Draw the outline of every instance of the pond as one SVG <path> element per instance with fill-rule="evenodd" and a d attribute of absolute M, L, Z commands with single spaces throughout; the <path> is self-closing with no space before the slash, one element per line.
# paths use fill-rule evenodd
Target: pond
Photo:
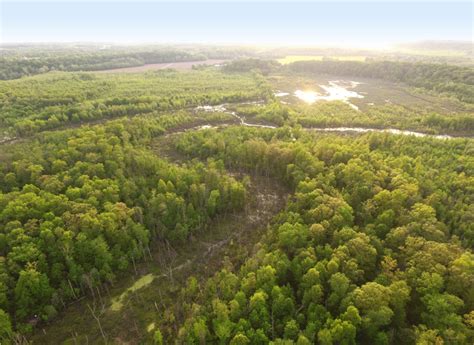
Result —
<path fill-rule="evenodd" d="M 353 98 L 364 98 L 363 95 L 352 90 L 362 83 L 354 81 L 334 80 L 332 81 L 328 81 L 328 85 L 318 85 L 324 92 L 323 94 L 313 90 L 297 90 L 293 92 L 293 95 L 307 104 L 312 104 L 319 101 L 341 101 L 346 103 L 354 109 L 359 110 L 357 106 L 348 101 Z M 290 94 L 286 92 L 279 91 L 274 94 L 277 97 L 284 97 Z"/>

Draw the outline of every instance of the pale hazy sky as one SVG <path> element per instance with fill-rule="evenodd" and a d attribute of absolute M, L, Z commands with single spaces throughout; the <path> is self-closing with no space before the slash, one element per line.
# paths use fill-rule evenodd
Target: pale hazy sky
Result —
<path fill-rule="evenodd" d="M 64 42 L 81 41 L 138 43 L 145 42 L 178 42 L 272 44 L 338 44 L 376 46 L 399 42 L 426 40 L 457 40 L 472 41 L 473 27 L 473 6 L 471 1 L 421 1 L 417 2 L 401 1 L 397 2 L 385 1 L 305 1 L 301 2 L 269 1 L 254 2 L 246 1 L 235 2 L 229 1 L 176 1 L 172 2 L 158 1 L 133 2 L 129 1 L 28 1 L 0 0 L 1 5 L 0 38 L 1 42 Z"/>

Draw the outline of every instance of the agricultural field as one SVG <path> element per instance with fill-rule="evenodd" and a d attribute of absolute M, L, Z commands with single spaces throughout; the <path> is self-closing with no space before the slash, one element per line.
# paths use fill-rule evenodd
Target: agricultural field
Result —
<path fill-rule="evenodd" d="M 318 55 L 290 55 L 283 58 L 277 59 L 278 62 L 282 64 L 288 64 L 299 61 L 321 61 L 325 60 L 342 61 L 360 61 L 362 62 L 366 60 L 366 56 L 353 55 L 355 56 L 345 55 L 336 56 Z"/>
<path fill-rule="evenodd" d="M 159 63 L 155 64 L 146 64 L 142 66 L 108 69 L 101 71 L 97 71 L 103 73 L 136 73 L 140 72 L 167 69 L 173 69 L 181 71 L 186 70 L 190 70 L 194 67 L 201 66 L 220 66 L 228 60 L 216 59 L 211 59 L 209 60 L 182 62 Z"/>

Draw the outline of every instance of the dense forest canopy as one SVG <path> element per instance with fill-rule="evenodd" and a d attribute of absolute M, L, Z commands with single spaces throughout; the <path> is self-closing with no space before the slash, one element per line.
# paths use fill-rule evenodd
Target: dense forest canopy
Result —
<path fill-rule="evenodd" d="M 8 48 L 1 60 L 0 81 L 0 343 L 64 343 L 293 344 L 472 344 L 474 340 L 474 142 L 473 67 L 388 61 L 298 61 L 285 65 L 256 56 L 275 57 L 277 51 L 258 52 L 245 48 L 167 47 L 80 47 L 76 53 L 53 45 L 43 47 L 40 54 L 29 46 Z M 298 89 L 323 93 L 322 74 L 331 80 L 363 78 L 369 84 L 360 108 L 346 100 L 323 99 L 310 104 L 290 93 Z M 210 58 L 235 58 L 252 57 L 183 72 L 169 69 L 127 74 L 99 74 L 93 70 L 166 61 L 185 61 Z M 124 281 L 141 282 L 127 287 Z M 377 97 L 369 94 L 383 87 Z"/>
<path fill-rule="evenodd" d="M 200 105 L 263 99 L 271 95 L 271 91 L 262 78 L 250 74 L 240 75 L 228 75 L 214 71 L 195 71 L 184 73 L 168 70 L 139 74 L 112 74 L 66 73 L 59 72 L 11 81 L 0 81 L 0 126 L 10 130 L 13 135 L 27 135 L 42 130 L 55 128 L 60 126 L 112 117 L 126 116 L 193 107 Z"/>
<path fill-rule="evenodd" d="M 277 216 L 255 255 L 247 260 L 240 268 L 226 267 L 205 283 L 204 290 L 186 291 L 182 301 L 189 308 L 178 337 L 182 343 L 221 342 L 236 344 L 265 344 L 272 340 L 276 344 L 342 344 L 365 343 L 377 344 L 442 343 L 465 344 L 473 342 L 472 324 L 474 301 L 472 293 L 474 257 L 471 250 L 474 243 L 473 214 L 473 168 L 472 141 L 443 142 L 374 134 L 358 138 L 327 135 L 315 137 L 301 133 L 296 143 L 289 137 L 276 137 L 269 132 L 230 129 L 223 132 L 190 133 L 178 139 L 177 147 L 188 154 L 222 159 L 226 166 L 237 166 L 271 176 L 295 188 L 295 194 L 285 210 Z"/>
<path fill-rule="evenodd" d="M 11 158 L 0 163 L 0 224 L 3 231 L 0 237 L 2 258 L 1 308 L 10 312 L 20 329 L 27 326 L 26 322 L 34 315 L 46 320 L 54 315 L 68 300 L 105 283 L 111 283 L 118 272 L 127 269 L 131 263 L 148 255 L 150 239 L 157 238 L 183 242 L 190 233 L 204 227 L 209 219 L 220 213 L 235 210 L 243 206 L 245 195 L 245 186 L 225 175 L 219 165 L 196 163 L 181 167 L 173 165 L 144 149 L 142 144 L 152 137 L 163 133 L 166 127 L 175 126 L 188 118 L 163 116 L 158 119 L 146 119 L 114 122 L 103 126 L 46 135 L 29 144 L 8 148 L 3 153 Z"/>

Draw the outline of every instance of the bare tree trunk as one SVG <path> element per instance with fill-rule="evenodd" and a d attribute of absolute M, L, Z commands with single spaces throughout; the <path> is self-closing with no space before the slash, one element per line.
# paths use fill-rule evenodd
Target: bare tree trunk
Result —
<path fill-rule="evenodd" d="M 153 257 L 150 250 L 150 246 L 148 244 L 147 247 L 148 253 L 149 255 L 151 260 L 153 261 Z"/>
<path fill-rule="evenodd" d="M 107 339 L 105 334 L 102 328 L 99 316 L 98 317 L 88 303 L 87 306 L 89 309 L 92 315 L 97 322 L 102 336 L 105 342 L 106 343 L 107 343 Z"/>
<path fill-rule="evenodd" d="M 68 283 L 71 290 L 75 299 L 77 299 L 77 297 L 73 288 L 71 281 L 68 279 Z"/>
<path fill-rule="evenodd" d="M 134 257 L 132 255 L 132 261 L 134 269 L 136 275 L 138 275 L 135 263 Z"/>
<path fill-rule="evenodd" d="M 100 303 L 103 308 L 104 305 L 103 300 L 101 295 L 100 290 L 98 286 L 96 286 L 96 288 L 99 298 Z"/>

